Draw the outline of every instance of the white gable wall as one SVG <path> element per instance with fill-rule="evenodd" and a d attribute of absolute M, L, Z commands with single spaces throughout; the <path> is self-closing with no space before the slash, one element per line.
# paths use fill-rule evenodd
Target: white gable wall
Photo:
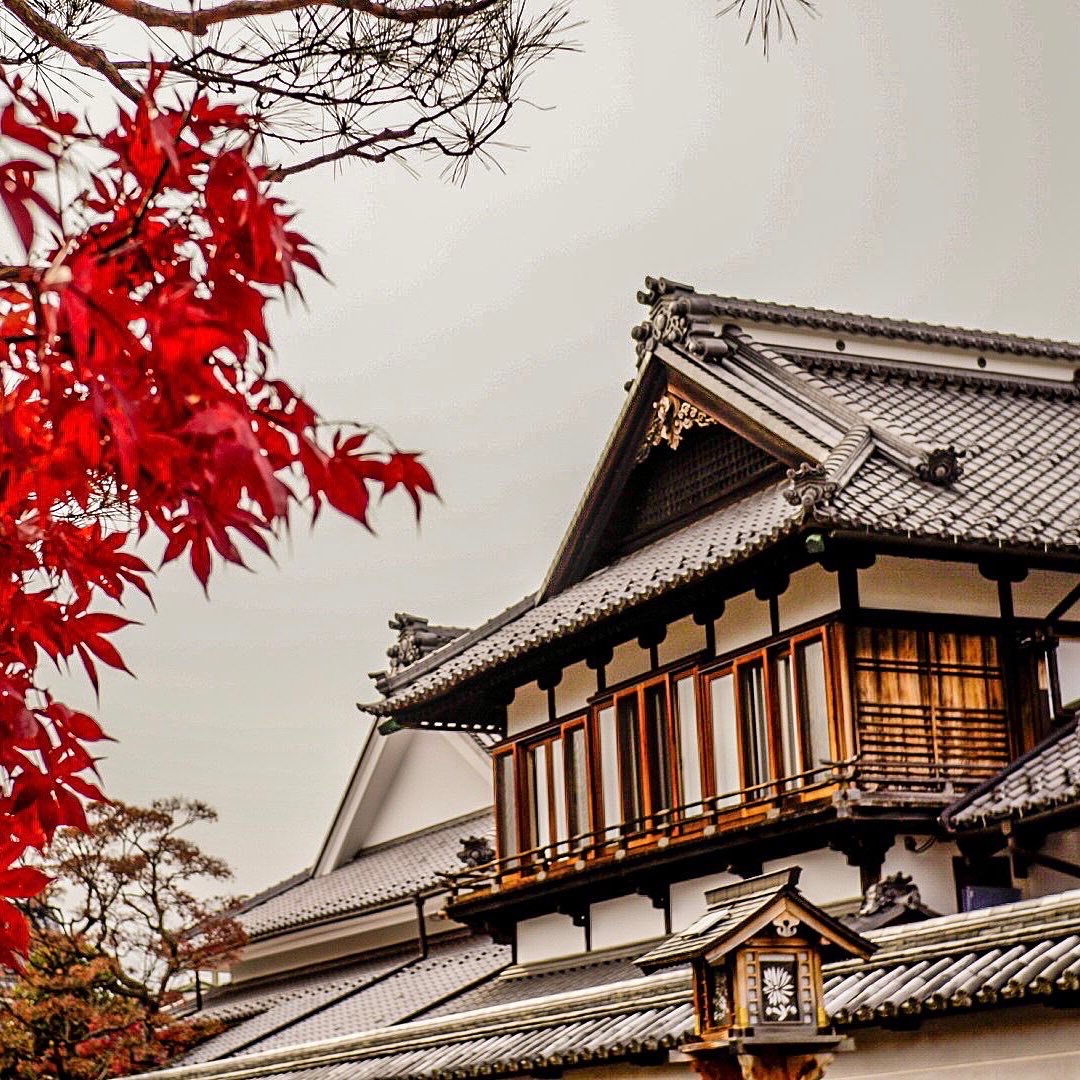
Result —
<path fill-rule="evenodd" d="M 491 768 L 477 746 L 475 754 L 462 740 L 472 741 L 467 734 L 416 730 L 404 730 L 387 737 L 392 740 L 404 739 L 405 744 L 392 776 L 386 777 L 379 798 L 359 838 L 359 847 L 369 847 L 489 807 L 492 802 Z"/>

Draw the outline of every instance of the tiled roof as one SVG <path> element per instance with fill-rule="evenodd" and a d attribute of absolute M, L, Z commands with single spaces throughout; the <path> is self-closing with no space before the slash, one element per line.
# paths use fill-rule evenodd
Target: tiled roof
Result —
<path fill-rule="evenodd" d="M 947 809 L 941 816 L 948 827 L 956 829 L 974 828 L 1006 818 L 1021 818 L 1060 807 L 1080 803 L 1080 731 L 1077 720 L 1073 720 L 987 782 L 970 792 Z"/>
<path fill-rule="evenodd" d="M 684 929 L 640 957 L 637 962 L 646 971 L 687 963 L 692 958 L 700 954 L 714 942 L 721 940 L 742 926 L 773 901 L 782 890 L 794 889 L 799 877 L 799 868 L 788 868 L 732 885 L 709 894 L 709 910 Z"/>
<path fill-rule="evenodd" d="M 620 1060 L 643 1052 L 680 1046 L 693 1032 L 690 979 L 686 969 L 611 982 L 602 981 L 601 965 L 577 965 L 573 989 L 557 989 L 557 973 L 509 973 L 413 1020 L 395 1023 L 392 1015 L 414 1015 L 432 995 L 432 989 L 390 1007 L 401 972 L 382 983 L 383 1010 L 344 1016 L 318 1030 L 295 1027 L 292 1031 L 323 1040 L 301 1044 L 279 1039 L 281 1045 L 197 1066 L 183 1066 L 151 1074 L 158 1080 L 220 1080 L 272 1076 L 294 1080 L 383 1080 L 501 1076 Z M 975 1007 L 1045 1001 L 1080 990 L 1080 889 L 1038 899 L 866 933 L 878 949 L 871 958 L 824 965 L 826 1012 L 843 1030 Z M 533 991 L 523 998 L 507 988 L 516 982 Z M 360 1029 L 369 1018 L 382 1017 L 385 1027 Z M 465 951 L 478 947 L 474 939 L 460 946 Z M 370 990 L 354 995 L 361 1001 Z"/>
<path fill-rule="evenodd" d="M 589 954 L 584 962 L 568 959 L 557 964 L 544 965 L 539 969 L 531 967 L 509 967 L 495 978 L 425 1014 L 429 1018 L 500 1006 L 509 1006 L 519 1002 L 640 979 L 644 977 L 632 958 L 641 952 L 638 947 L 621 955 L 602 955 L 598 961 L 595 954 Z"/>
<path fill-rule="evenodd" d="M 638 293 L 638 302 L 651 306 L 670 296 L 689 293 L 702 303 L 702 309 L 717 320 L 745 321 L 828 331 L 832 333 L 879 338 L 922 344 L 1080 362 L 1080 345 L 1070 342 L 949 326 L 762 301 L 695 293 L 694 288 L 661 278 L 647 277 L 644 291 Z"/>
<path fill-rule="evenodd" d="M 406 951 L 315 972 L 229 995 L 218 1001 L 212 1001 L 197 1015 L 238 1023 L 196 1047 L 184 1060 L 192 1063 L 210 1061 L 232 1055 L 254 1046 L 260 1041 L 299 1022 L 347 995 L 360 991 L 414 960 L 417 954 L 414 947 Z"/>
<path fill-rule="evenodd" d="M 363 850 L 350 862 L 324 875 L 305 878 L 287 890 L 273 892 L 263 901 L 245 911 L 239 918 L 250 937 L 255 938 L 321 921 L 355 914 L 424 892 L 440 884 L 440 874 L 462 868 L 457 856 L 463 836 L 478 835 L 494 840 L 494 828 L 490 811 L 483 812 Z"/>
<path fill-rule="evenodd" d="M 516 1075 L 539 1069 L 623 1061 L 636 1055 L 675 1047 L 694 1030 L 688 975 L 685 971 L 657 977 L 641 978 L 481 1009 L 389 1025 L 315 1043 L 259 1050 L 226 1060 L 184 1065 L 152 1074 L 158 1080 L 270 1076 L 300 1080 L 411 1080 Z"/>
<path fill-rule="evenodd" d="M 982 370 L 808 353 L 778 352 L 728 324 L 732 318 L 797 325 L 1080 364 L 1080 346 L 705 296 L 678 288 L 662 291 L 638 346 L 748 416 L 825 467 L 820 491 L 786 482 L 756 491 L 593 573 L 538 603 L 525 601 L 396 676 L 386 699 L 363 707 L 386 716 L 424 703 L 448 690 L 626 610 L 745 559 L 805 525 L 1027 550 L 1080 551 L 1080 461 L 1074 449 L 1080 422 L 1080 392 L 1076 383 L 1042 367 L 1028 378 Z M 933 453 L 957 451 L 961 475 L 941 484 L 925 476 Z"/>
<path fill-rule="evenodd" d="M 826 1010 L 835 1023 L 845 1026 L 876 1023 L 893 1018 L 989 1005 L 1044 1000 L 1052 994 L 1080 990 L 1080 890 L 866 933 L 878 948 L 871 960 L 825 966 Z"/>
<path fill-rule="evenodd" d="M 248 1053 L 299 1045 L 399 1023 L 496 973 L 511 961 L 510 948 L 472 937 L 433 945 L 427 958 L 419 958 L 414 948 L 383 959 L 323 974 L 317 985 L 304 978 L 305 992 L 288 998 L 280 996 L 276 1005 L 201 1044 L 185 1058 L 188 1063 L 206 1062 Z"/>
<path fill-rule="evenodd" d="M 420 678 L 385 701 L 362 706 L 377 715 L 386 715 L 435 695 L 440 691 L 644 601 L 699 578 L 766 547 L 798 525 L 799 511 L 783 498 L 782 484 L 774 484 L 616 561 L 497 630 Z"/>

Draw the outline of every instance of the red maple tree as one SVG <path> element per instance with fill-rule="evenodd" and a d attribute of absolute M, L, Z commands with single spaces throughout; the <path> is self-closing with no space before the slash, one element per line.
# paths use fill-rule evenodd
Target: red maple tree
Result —
<path fill-rule="evenodd" d="M 92 745 L 106 736 L 95 719 L 56 700 L 40 680 L 42 663 L 80 663 L 96 688 L 98 664 L 127 670 L 111 636 L 130 622 L 115 611 L 132 588 L 148 596 L 150 568 L 132 549 L 149 532 L 164 537 L 164 562 L 185 557 L 205 589 L 215 558 L 241 564 L 245 547 L 265 552 L 299 503 L 316 515 L 325 502 L 365 525 L 372 495 L 401 487 L 416 503 L 435 486 L 416 455 L 373 445 L 365 429 L 324 425 L 313 406 L 270 369 L 271 349 L 264 315 L 270 299 L 298 286 L 301 271 L 320 272 L 316 257 L 253 157 L 256 126 L 237 106 L 213 103 L 202 93 L 165 103 L 156 68 L 139 103 L 102 136 L 16 79 L 3 81 L 10 98 L 0 111 L 0 134 L 15 150 L 0 165 L 0 198 L 26 253 L 24 264 L 0 268 L 0 608 L 8 614 L 0 639 L 0 964 L 17 965 L 28 947 L 26 923 L 10 900 L 35 894 L 47 881 L 37 869 L 17 865 L 29 849 L 42 849 L 60 825 L 86 826 L 83 801 L 99 799 Z M 78 191 L 61 205 L 57 191 L 74 183 Z"/>

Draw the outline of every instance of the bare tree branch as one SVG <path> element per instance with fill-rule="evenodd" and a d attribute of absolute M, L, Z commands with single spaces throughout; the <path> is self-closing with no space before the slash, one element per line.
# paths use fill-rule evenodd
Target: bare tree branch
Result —
<path fill-rule="evenodd" d="M 212 26 L 252 17 L 259 17 L 312 8 L 329 7 L 359 12 L 375 18 L 410 24 L 439 19 L 449 20 L 469 17 L 495 5 L 502 0 L 473 0 L 469 2 L 431 3 L 413 7 L 397 7 L 372 0 L 232 0 L 212 8 L 182 12 L 166 9 L 142 0 L 96 0 L 117 13 L 134 19 L 148 27 L 163 27 L 182 31 L 198 36 L 205 35 Z"/>
<path fill-rule="evenodd" d="M 69 36 L 45 18 L 25 0 L 0 0 L 8 11 L 33 34 L 50 45 L 72 57 L 77 63 L 104 76 L 114 87 L 131 100 L 138 101 L 141 94 L 120 73 L 106 55 L 102 49 L 82 43 Z"/>

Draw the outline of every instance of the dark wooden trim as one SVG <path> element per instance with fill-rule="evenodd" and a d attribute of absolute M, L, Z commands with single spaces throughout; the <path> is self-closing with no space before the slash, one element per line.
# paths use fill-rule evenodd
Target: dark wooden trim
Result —
<path fill-rule="evenodd" d="M 860 612 L 860 601 L 858 571 L 853 565 L 843 565 L 837 571 L 840 608 L 845 617 L 852 617 Z"/>
<path fill-rule="evenodd" d="M 771 634 L 775 635 L 780 634 L 780 617 L 778 595 L 772 594 L 768 599 Z"/>
<path fill-rule="evenodd" d="M 1080 582 L 1045 616 L 1045 621 L 1049 623 L 1055 623 L 1080 600 Z"/>

